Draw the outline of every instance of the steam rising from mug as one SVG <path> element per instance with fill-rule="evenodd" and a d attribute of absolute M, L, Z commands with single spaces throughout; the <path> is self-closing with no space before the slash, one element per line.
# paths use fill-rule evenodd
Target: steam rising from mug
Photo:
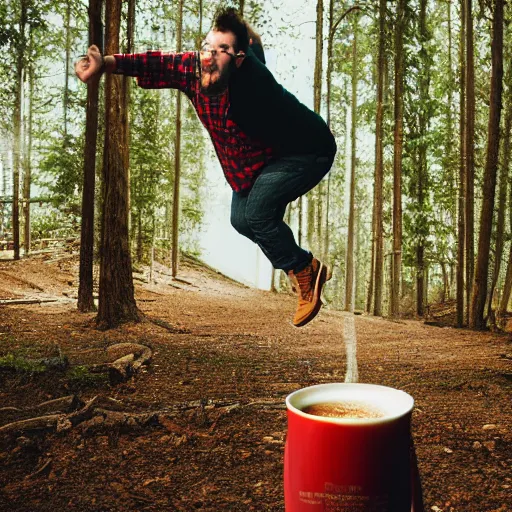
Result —
<path fill-rule="evenodd" d="M 345 383 L 357 383 L 358 381 L 357 347 L 357 342 L 355 328 L 354 315 L 350 313 L 343 315 L 343 335 L 346 354 L 346 365 Z"/>

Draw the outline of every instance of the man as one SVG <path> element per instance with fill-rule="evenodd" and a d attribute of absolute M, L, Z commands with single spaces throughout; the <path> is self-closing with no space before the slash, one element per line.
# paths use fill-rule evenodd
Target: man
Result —
<path fill-rule="evenodd" d="M 121 74 L 137 77 L 139 86 L 147 88 L 175 88 L 184 92 L 192 102 L 201 121 L 210 135 L 226 178 L 232 189 L 231 222 L 235 229 L 258 245 L 274 266 L 287 272 L 300 296 L 292 324 L 300 328 L 316 316 L 322 304 L 320 297 L 322 288 L 331 275 L 326 266 L 296 244 L 292 231 L 283 221 L 286 205 L 315 187 L 331 167 L 336 150 L 334 138 L 322 118 L 302 104 L 279 84 L 263 63 L 261 48 L 258 59 L 250 47 L 248 26 L 232 8 L 217 11 L 212 30 L 207 34 L 201 52 L 168 53 L 152 52 L 130 55 L 124 54 L 102 57 L 97 47 L 91 45 L 87 55 L 75 64 L 76 75 L 85 83 L 100 76 L 104 72 Z"/>

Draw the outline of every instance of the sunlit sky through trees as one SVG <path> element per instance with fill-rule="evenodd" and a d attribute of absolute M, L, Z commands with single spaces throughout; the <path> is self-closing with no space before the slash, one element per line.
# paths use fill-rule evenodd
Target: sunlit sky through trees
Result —
<path fill-rule="evenodd" d="M 264 6 L 253 24 L 256 31 L 261 34 L 268 67 L 279 82 L 309 108 L 313 108 L 313 76 L 315 53 L 316 2 L 307 1 L 285 0 L 280 2 L 270 1 L 261 2 Z M 208 136 L 197 119 L 197 125 L 203 136 L 199 143 L 207 147 L 206 176 L 203 193 L 205 200 L 203 226 L 198 238 L 202 258 L 209 264 L 231 277 L 246 283 L 266 289 L 270 288 L 271 266 L 267 259 L 255 245 L 237 233 L 230 225 L 231 190 L 225 180 Z M 173 51 L 173 31 L 172 22 L 162 31 L 153 32 L 144 11 L 144 1 L 137 3 L 135 53 L 160 48 L 165 51 Z M 54 92 L 63 87 L 65 74 L 65 53 L 50 60 L 43 81 L 45 90 Z M 360 127 L 358 131 L 358 154 L 364 155 L 366 162 L 373 160 L 374 138 Z M 325 98 L 326 90 L 328 2 L 324 2 L 324 46 L 322 94 L 322 117 L 326 117 Z M 332 172 L 344 173 L 350 167 L 348 150 L 342 156 L 340 134 L 333 129 L 338 141 L 339 155 Z M 339 25 L 334 41 L 343 39 L 346 47 L 352 36 L 350 16 Z M 79 55 L 87 51 L 87 31 L 81 30 L 82 43 L 74 42 L 71 58 L 73 63 Z M 185 27 L 189 30 L 197 30 L 198 20 L 188 12 L 185 16 Z M 85 86 L 72 74 L 69 85 L 71 91 L 77 91 Z M 56 119 L 62 119 L 62 102 L 54 100 L 53 115 Z M 210 25 L 212 9 L 208 9 L 203 20 L 203 32 L 207 31 Z M 361 101 L 374 93 L 373 88 L 362 85 L 361 90 Z M 51 14 L 50 24 L 58 26 L 64 21 L 57 15 Z M 32 198 L 44 193 L 34 182 L 32 188 Z M 70 124 L 70 131 L 76 130 L 78 137 L 83 126 Z M 251 5 L 246 5 L 246 16 L 252 20 Z M 346 189 L 344 211 L 348 210 L 348 185 Z M 34 148 L 33 157 L 38 161 L 38 151 Z M 297 231 L 296 218 L 292 223 L 292 228 Z M 337 83 L 338 78 L 334 72 L 333 83 Z M 84 19 L 86 19 L 86 2 L 84 2 Z M 7 188 L 12 187 L 9 174 Z M 361 76 L 361 80 L 369 82 L 368 77 Z M 340 87 L 347 86 L 338 80 Z M 350 116 L 349 108 L 346 116 Z"/>

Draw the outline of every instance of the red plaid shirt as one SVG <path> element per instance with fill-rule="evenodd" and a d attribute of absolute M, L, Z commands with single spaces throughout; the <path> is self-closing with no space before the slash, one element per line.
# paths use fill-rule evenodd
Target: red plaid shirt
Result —
<path fill-rule="evenodd" d="M 151 51 L 141 54 L 115 54 L 117 67 L 115 73 L 137 77 L 138 86 L 149 89 L 162 88 L 174 88 L 183 91 L 192 102 L 201 121 L 210 135 L 225 176 L 232 189 L 237 192 L 249 190 L 262 169 L 271 159 L 273 155 L 272 148 L 260 141 L 248 135 L 235 123 L 228 116 L 230 104 L 229 89 L 219 96 L 207 96 L 201 93 L 199 85 L 200 68 L 198 52 L 172 53 L 164 53 L 160 51 Z"/>

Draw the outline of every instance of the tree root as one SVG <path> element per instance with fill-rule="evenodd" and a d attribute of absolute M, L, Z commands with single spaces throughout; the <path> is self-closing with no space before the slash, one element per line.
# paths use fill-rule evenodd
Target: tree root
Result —
<path fill-rule="evenodd" d="M 67 414 L 63 413 L 49 414 L 13 422 L 0 427 L 0 438 L 11 441 L 25 434 L 56 433 L 63 433 L 77 427 L 84 436 L 107 434 L 112 437 L 126 432 L 139 432 L 150 426 L 166 426 L 169 420 L 187 412 L 195 410 L 201 418 L 206 419 L 209 412 L 214 411 L 225 415 L 238 408 L 285 409 L 284 404 L 280 402 L 259 401 L 246 404 L 238 402 L 228 402 L 220 400 L 197 400 L 173 406 L 167 409 L 141 413 L 129 411 L 118 401 L 108 397 L 96 396 L 84 405 L 76 397 L 70 396 L 44 403 L 30 409 L 47 411 L 79 403 L 82 408 Z"/>

